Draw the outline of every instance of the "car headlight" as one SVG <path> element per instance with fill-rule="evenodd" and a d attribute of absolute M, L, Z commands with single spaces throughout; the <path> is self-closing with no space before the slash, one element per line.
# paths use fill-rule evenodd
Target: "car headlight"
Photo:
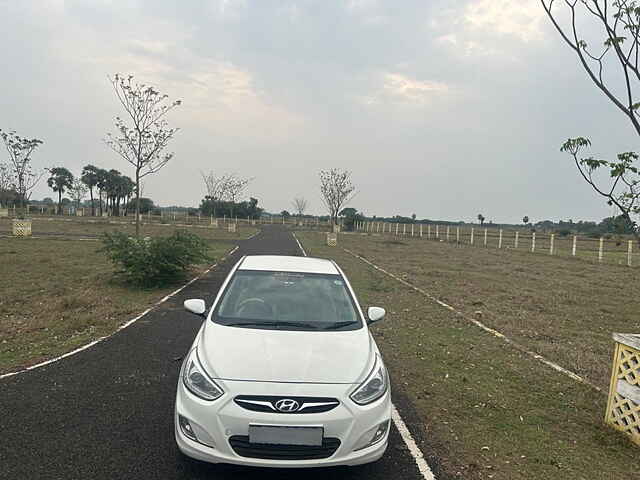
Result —
<path fill-rule="evenodd" d="M 183 368 L 182 377 L 185 386 L 195 395 L 205 400 L 214 400 L 218 398 L 223 394 L 223 390 L 208 376 L 198 360 L 197 349 L 194 348 L 189 354 L 186 360 Z"/>
<path fill-rule="evenodd" d="M 388 388 L 388 377 L 386 369 L 382 361 L 379 356 L 376 356 L 376 360 L 373 368 L 371 372 L 361 385 L 351 394 L 350 398 L 356 403 L 360 405 L 365 405 L 373 402 L 384 395 Z"/>

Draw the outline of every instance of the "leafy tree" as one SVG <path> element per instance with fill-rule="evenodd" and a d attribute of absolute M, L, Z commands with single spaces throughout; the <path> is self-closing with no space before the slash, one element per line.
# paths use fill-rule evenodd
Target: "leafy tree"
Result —
<path fill-rule="evenodd" d="M 63 167 L 55 167 L 49 170 L 50 176 L 47 181 L 48 186 L 55 192 L 58 192 L 58 214 L 62 215 L 62 195 L 65 191 L 67 189 L 71 188 L 73 184 L 74 178 L 71 172 L 67 169 Z"/>
<path fill-rule="evenodd" d="M 31 155 L 43 142 L 37 138 L 28 139 L 17 135 L 15 131 L 6 132 L 0 129 L 0 138 L 2 138 L 9 156 L 12 168 L 18 200 L 21 206 L 25 207 L 31 192 L 46 172 L 37 173 L 33 171 L 31 164 Z"/>
<path fill-rule="evenodd" d="M 414 212 L 411 216 L 412 221 L 415 222 L 416 218 L 416 214 Z"/>
<path fill-rule="evenodd" d="M 291 215 L 287 210 L 284 210 L 280 212 L 280 215 L 286 220 L 288 220 L 289 219 Z"/>
<path fill-rule="evenodd" d="M 84 184 L 88 187 L 90 196 L 91 204 L 91 215 L 95 217 L 95 205 L 93 195 L 93 189 L 97 186 L 99 178 L 98 173 L 100 169 L 92 165 L 86 165 L 83 169 L 81 175 L 81 179 Z"/>
<path fill-rule="evenodd" d="M 604 197 L 609 205 L 615 205 L 627 223 L 633 225 L 633 234 L 640 243 L 640 234 L 637 223 L 631 217 L 640 214 L 640 170 L 633 163 L 639 158 L 635 152 L 626 152 L 618 155 L 618 162 L 612 162 L 591 157 L 579 158 L 579 154 L 583 148 L 590 146 L 591 142 L 585 138 L 580 137 L 568 140 L 561 146 L 561 151 L 569 153 L 582 177 L 600 196 Z M 594 179 L 594 173 L 601 168 L 608 169 L 611 181 L 605 188 Z"/>
<path fill-rule="evenodd" d="M 482 214 L 478 214 L 477 218 L 480 222 L 481 225 L 483 225 L 485 220 L 485 218 Z"/>
<path fill-rule="evenodd" d="M 640 7 L 636 0 L 567 0 L 558 3 L 559 7 L 554 10 L 554 0 L 541 0 L 542 5 L 549 18 L 563 40 L 575 54 L 590 80 L 623 115 L 628 120 L 638 136 L 640 136 L 640 102 L 636 92 L 640 86 Z M 640 243 L 637 224 L 632 217 L 639 214 L 640 177 L 637 165 L 638 155 L 635 151 L 620 153 L 614 162 L 591 157 L 579 158 L 580 151 L 592 145 L 586 137 L 569 138 L 562 146 L 561 150 L 570 154 L 582 178 L 610 205 L 615 205 L 624 219 L 634 225 L 633 233 Z M 584 31 L 590 34 L 595 30 L 592 26 L 584 27 L 583 17 L 593 20 L 597 26 L 599 38 L 594 42 L 587 42 Z M 594 179 L 594 173 L 601 169 L 608 170 L 610 179 L 606 186 Z M 614 68 L 614 76 L 622 81 L 611 86 L 605 72 Z M 561 19 L 564 14 L 568 19 L 569 24 L 563 27 Z"/>
<path fill-rule="evenodd" d="M 140 214 L 146 214 L 155 211 L 156 207 L 153 202 L 150 198 L 140 197 Z M 128 201 L 126 209 L 129 210 L 135 210 L 135 201 Z"/>
<path fill-rule="evenodd" d="M 338 214 L 345 204 L 353 198 L 355 192 L 355 188 L 351 181 L 351 172 L 333 168 L 334 169 L 320 171 L 320 188 L 322 199 L 326 206 L 329 212 L 331 222 L 335 227 Z"/>
<path fill-rule="evenodd" d="M 354 231 L 356 222 L 359 222 L 364 220 L 363 214 L 357 212 L 355 208 L 348 207 L 343 209 L 339 212 L 339 216 L 344 217 L 343 225 L 347 231 Z"/>
<path fill-rule="evenodd" d="M 528 216 L 524 216 L 522 220 L 525 225 L 529 223 L 529 218 Z"/>
<path fill-rule="evenodd" d="M 134 167 L 135 175 L 135 196 L 136 237 L 140 235 L 140 185 L 141 179 L 148 175 L 156 173 L 172 159 L 174 153 L 164 153 L 164 150 L 178 129 L 169 127 L 165 119 L 167 113 L 181 104 L 181 99 L 169 103 L 168 96 L 160 93 L 154 87 L 134 82 L 132 74 L 126 77 L 116 73 L 111 82 L 117 97 L 131 123 L 129 126 L 121 117 L 115 117 L 116 136 L 108 134 L 105 141 L 109 147 Z"/>

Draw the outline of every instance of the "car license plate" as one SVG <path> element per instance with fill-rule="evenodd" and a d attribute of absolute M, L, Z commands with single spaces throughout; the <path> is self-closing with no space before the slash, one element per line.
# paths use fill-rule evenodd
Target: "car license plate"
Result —
<path fill-rule="evenodd" d="M 318 446 L 322 445 L 323 435 L 323 427 L 295 426 L 279 426 L 257 425 L 249 425 L 249 443 L 267 444 L 290 445 Z"/>

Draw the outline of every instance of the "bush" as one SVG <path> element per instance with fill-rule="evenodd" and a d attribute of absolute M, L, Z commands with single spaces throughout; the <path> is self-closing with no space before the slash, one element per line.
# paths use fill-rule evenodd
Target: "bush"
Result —
<path fill-rule="evenodd" d="M 103 241 L 104 245 L 103 250 L 113 263 L 120 268 L 117 273 L 123 276 L 128 282 L 140 286 L 160 286 L 173 283 L 184 278 L 190 267 L 196 264 L 210 259 L 207 253 L 208 247 L 206 242 L 196 235 L 181 231 L 176 231 L 172 236 L 166 237 L 144 238 L 135 238 L 121 232 L 105 233 Z"/>

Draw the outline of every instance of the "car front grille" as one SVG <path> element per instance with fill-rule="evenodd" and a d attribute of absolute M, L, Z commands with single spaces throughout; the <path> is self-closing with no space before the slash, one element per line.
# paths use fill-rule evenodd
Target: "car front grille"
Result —
<path fill-rule="evenodd" d="M 249 443 L 249 436 L 233 436 L 229 438 L 229 442 L 235 453 L 243 457 L 251 458 L 275 460 L 300 460 L 323 459 L 327 458 L 334 454 L 340 445 L 340 440 L 337 438 L 324 438 L 322 444 L 318 446 L 288 445 L 264 444 Z"/>
<path fill-rule="evenodd" d="M 235 403 L 245 409 L 253 411 L 283 414 L 306 414 L 327 412 L 338 406 L 340 402 L 335 398 L 322 397 L 274 396 L 262 396 L 242 395 L 234 398 Z M 297 408 L 289 409 L 282 409 L 278 407 L 282 401 L 286 401 L 288 405 L 295 404 Z"/>

